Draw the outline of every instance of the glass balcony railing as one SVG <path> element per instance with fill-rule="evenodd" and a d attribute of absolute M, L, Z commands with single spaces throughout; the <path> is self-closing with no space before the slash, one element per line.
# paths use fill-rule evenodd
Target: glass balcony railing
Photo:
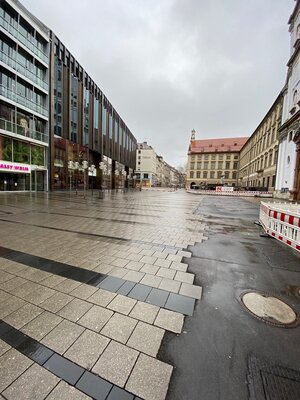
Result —
<path fill-rule="evenodd" d="M 31 71 L 25 67 L 17 61 L 3 52 L 4 51 L 0 51 L 0 60 L 18 72 L 34 82 L 41 87 L 46 90 L 48 90 L 48 83 L 37 76 Z"/>
<path fill-rule="evenodd" d="M 37 47 L 33 41 L 34 39 L 30 40 L 26 37 L 14 26 L 8 22 L 1 16 L 0 17 L 0 26 L 1 26 L 6 30 L 13 36 L 23 44 L 37 56 L 46 63 L 48 64 L 49 58 L 47 54 Z"/>
<path fill-rule="evenodd" d="M 48 116 L 48 112 L 47 108 L 43 106 L 38 104 L 31 100 L 26 98 L 23 96 L 17 93 L 11 89 L 5 86 L 1 85 L 0 86 L 0 95 L 20 104 L 29 109 L 41 114 L 41 115 Z"/>
<path fill-rule="evenodd" d="M 32 130 L 32 129 L 24 127 L 6 120 L 2 119 L 0 119 L 0 129 L 20 135 L 46 143 L 48 143 L 48 135 L 44 133 Z"/>

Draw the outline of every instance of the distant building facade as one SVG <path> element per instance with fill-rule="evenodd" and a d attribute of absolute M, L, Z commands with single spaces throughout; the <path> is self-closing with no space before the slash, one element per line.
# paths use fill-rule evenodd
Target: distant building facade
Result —
<path fill-rule="evenodd" d="M 279 132 L 279 151 L 276 184 L 276 189 L 275 196 L 278 197 L 293 200 L 300 200 L 300 1 L 297 0 L 294 10 L 289 20 L 290 42 L 290 58 L 288 62 L 288 69 L 286 83 L 284 89 L 284 97 L 282 117 L 282 123 Z"/>
<path fill-rule="evenodd" d="M 195 140 L 195 132 L 193 129 L 188 153 L 186 186 L 186 188 L 199 187 L 214 189 L 218 185 L 234 186 L 238 186 L 239 152 L 248 139 L 247 137 L 217 139 Z"/>
<path fill-rule="evenodd" d="M 259 125 L 241 149 L 240 153 L 239 174 L 238 172 L 239 186 L 246 188 L 250 188 L 265 189 L 269 191 L 274 191 L 275 187 L 278 155 L 278 143 L 279 129 L 281 124 L 283 100 L 283 95 L 281 92 Z"/>
<path fill-rule="evenodd" d="M 155 151 L 147 142 L 137 143 L 136 158 L 136 174 L 135 172 L 136 181 L 140 183 L 142 187 L 143 186 L 148 187 L 155 186 L 157 183 L 156 169 L 157 165 L 157 156 Z"/>

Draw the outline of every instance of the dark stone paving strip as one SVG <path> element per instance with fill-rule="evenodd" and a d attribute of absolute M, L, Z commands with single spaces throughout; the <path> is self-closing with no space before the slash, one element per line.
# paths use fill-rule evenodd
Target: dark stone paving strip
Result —
<path fill-rule="evenodd" d="M 128 239 L 120 237 L 104 235 L 89 233 L 77 231 L 74 231 L 66 229 L 52 227 L 40 225 L 38 224 L 31 224 L 18 221 L 14 221 L 5 219 L 0 219 L 0 221 L 6 222 L 9 223 L 19 224 L 29 226 L 33 226 L 45 229 L 72 233 L 93 237 L 105 238 L 120 242 L 120 241 L 128 243 L 135 243 L 148 245 L 155 246 L 159 246 L 159 245 L 151 242 L 147 242 L 145 241 Z M 169 250 L 183 250 L 183 247 L 171 246 L 167 245 L 162 247 L 165 249 Z"/>
<path fill-rule="evenodd" d="M 138 400 L 138 398 L 123 389 L 116 386 L 87 370 L 55 352 L 2 320 L 0 320 L 0 338 L 14 348 L 36 363 L 45 368 L 69 384 L 76 387 L 79 390 L 97 400 Z"/>
<path fill-rule="evenodd" d="M 174 294 L 164 290 L 159 289 L 155 289 L 149 286 L 129 281 L 119 278 L 103 274 L 67 264 L 15 250 L 0 246 L 0 256 L 6 259 L 20 263 L 31 267 L 83 283 L 113 292 L 125 295 L 129 297 L 168 309 L 192 316 L 195 304 L 195 300 L 182 295 Z"/>

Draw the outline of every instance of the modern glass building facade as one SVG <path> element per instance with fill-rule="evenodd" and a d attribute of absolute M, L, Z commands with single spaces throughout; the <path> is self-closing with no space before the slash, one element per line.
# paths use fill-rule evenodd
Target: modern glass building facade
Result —
<path fill-rule="evenodd" d="M 44 190 L 65 189 L 70 187 L 82 188 L 85 180 L 90 187 L 118 188 L 126 186 L 135 166 L 136 139 L 101 90 L 69 51 L 53 33 L 31 14 L 16 0 L 0 0 L 0 190 Z M 87 161 L 89 166 L 95 165 L 95 169 L 84 172 L 83 161 Z"/>
<path fill-rule="evenodd" d="M 53 32 L 51 32 L 50 69 L 51 73 L 50 84 L 50 157 L 51 161 L 50 182 L 50 189 L 64 189 L 70 186 L 78 188 L 82 187 L 84 183 L 84 171 L 82 167 L 82 161 L 87 161 L 89 166 L 94 165 L 96 170 L 87 174 L 89 178 L 87 183 L 95 188 L 120 188 L 128 185 L 128 175 L 131 176 L 135 166 L 135 156 L 137 141 L 126 125 L 101 90 Z M 70 170 L 68 167 L 71 160 L 76 167 Z M 102 169 L 98 168 L 101 162 Z"/>
<path fill-rule="evenodd" d="M 10 0 L 0 0 L 0 7 L 0 191 L 7 190 L 48 190 L 48 156 L 49 138 L 48 132 L 49 48 L 49 31 L 18 2 Z"/>

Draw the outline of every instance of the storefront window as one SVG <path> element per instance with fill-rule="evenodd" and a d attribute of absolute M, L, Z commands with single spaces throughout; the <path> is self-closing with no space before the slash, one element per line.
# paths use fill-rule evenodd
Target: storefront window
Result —
<path fill-rule="evenodd" d="M 4 161 L 12 161 L 12 139 L 5 137 L 0 137 L 0 159 Z"/>
<path fill-rule="evenodd" d="M 31 164 L 42 166 L 46 165 L 45 164 L 44 155 L 44 148 L 40 146 L 33 146 L 32 144 L 31 149 Z"/>
<path fill-rule="evenodd" d="M 29 161 L 29 144 L 27 143 L 15 140 L 13 142 L 13 147 L 14 151 L 13 156 L 13 160 L 14 162 L 27 163 L 28 165 Z"/>

